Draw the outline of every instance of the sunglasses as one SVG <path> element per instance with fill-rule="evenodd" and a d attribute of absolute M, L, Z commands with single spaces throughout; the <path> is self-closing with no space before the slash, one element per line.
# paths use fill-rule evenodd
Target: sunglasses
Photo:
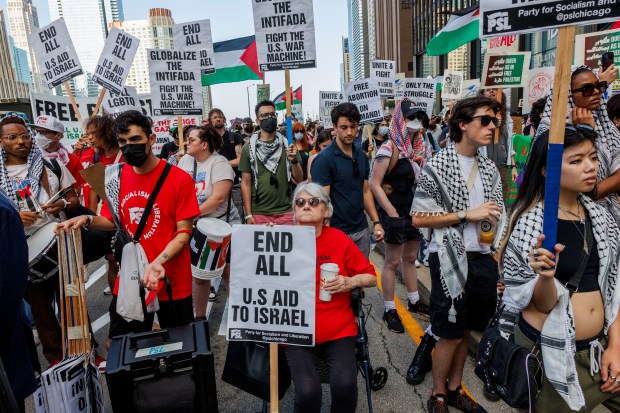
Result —
<path fill-rule="evenodd" d="M 497 127 L 499 126 L 500 122 L 499 118 L 488 115 L 482 115 L 478 116 L 473 116 L 472 119 L 480 119 L 480 121 L 481 125 L 485 127 L 490 125 L 491 122 L 493 122 L 494 126 Z"/>
<path fill-rule="evenodd" d="M 570 136 L 574 135 L 579 134 L 584 131 L 592 132 L 596 132 L 594 128 L 587 124 L 580 124 L 576 125 L 566 125 L 565 128 L 565 136 Z"/>
<path fill-rule="evenodd" d="M 583 86 L 577 89 L 573 90 L 573 93 L 578 92 L 583 93 L 581 94 L 585 97 L 589 97 L 593 95 L 595 90 L 599 90 L 600 93 L 604 93 L 607 89 L 608 83 L 605 81 L 601 81 L 595 84 L 591 84 L 591 83 L 583 85 Z"/>
<path fill-rule="evenodd" d="M 319 205 L 321 201 L 319 198 L 314 197 L 306 199 L 304 198 L 295 198 L 294 201 L 295 205 L 300 208 L 304 207 L 306 205 L 306 201 L 311 207 L 315 207 Z"/>

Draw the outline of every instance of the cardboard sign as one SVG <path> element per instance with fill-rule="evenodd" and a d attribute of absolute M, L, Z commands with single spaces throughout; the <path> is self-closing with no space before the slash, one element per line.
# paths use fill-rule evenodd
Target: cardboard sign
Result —
<path fill-rule="evenodd" d="M 257 84 L 257 92 L 256 90 L 257 96 L 257 102 L 260 102 L 264 100 L 270 100 L 270 84 Z"/>
<path fill-rule="evenodd" d="M 525 167 L 529 153 L 533 137 L 519 134 L 515 134 L 513 137 L 513 149 L 515 152 L 514 158 L 517 169 L 517 173 L 520 174 Z M 506 205 L 509 206 L 513 205 L 516 199 L 518 192 L 516 182 L 511 181 L 506 197 Z"/>
<path fill-rule="evenodd" d="M 575 36 L 575 48 L 574 65 L 586 65 L 592 68 L 596 68 L 602 65 L 601 58 L 603 53 L 608 52 L 614 52 L 616 66 L 620 60 L 620 29 L 606 31 L 579 35 Z"/>
<path fill-rule="evenodd" d="M 42 28 L 29 36 L 29 41 L 36 56 L 40 71 L 48 88 L 52 89 L 73 78 L 84 74 L 64 20 L 61 18 Z"/>
<path fill-rule="evenodd" d="M 524 91 L 522 113 L 526 114 L 530 113 L 532 104 L 541 98 L 545 98 L 549 95 L 553 85 L 554 79 L 555 67 L 544 67 L 542 68 L 533 69 L 529 71 L 528 80 Z"/>
<path fill-rule="evenodd" d="M 464 75 L 462 71 L 445 70 L 442 83 L 442 99 L 460 99 L 462 94 L 463 87 Z"/>
<path fill-rule="evenodd" d="M 316 67 L 316 56 L 315 33 L 312 0 L 286 0 L 277 2 L 265 1 L 252 1 L 258 59 L 260 71 L 264 72 L 290 69 L 311 68 Z"/>
<path fill-rule="evenodd" d="M 319 119 L 325 128 L 334 128 L 331 117 L 331 112 L 334 107 L 342 103 L 346 102 L 345 96 L 343 92 L 339 91 L 319 91 Z"/>
<path fill-rule="evenodd" d="M 200 75 L 200 68 L 197 51 L 183 50 L 166 50 L 148 49 L 149 73 L 153 110 L 154 116 L 169 115 L 201 115 L 203 103 L 202 94 L 202 87 Z"/>
<path fill-rule="evenodd" d="M 345 93 L 349 102 L 356 104 L 361 114 L 361 124 L 375 123 L 383 121 L 383 112 L 378 83 L 376 79 L 362 79 L 362 80 L 350 82 L 345 84 Z"/>
<path fill-rule="evenodd" d="M 178 24 L 173 25 L 174 48 L 180 50 L 194 50 L 198 52 L 200 61 L 200 68 L 202 76 L 215 73 L 216 69 L 215 65 L 214 50 L 212 39 L 210 19 L 202 20 Z"/>
<path fill-rule="evenodd" d="M 428 116 L 431 117 L 433 113 L 433 109 L 436 93 L 436 79 L 416 78 L 407 78 L 403 79 L 397 79 L 395 82 L 395 91 L 397 100 L 406 98 L 413 102 L 413 106 L 424 109 Z"/>
<path fill-rule="evenodd" d="M 105 112 L 115 117 L 119 114 L 128 110 L 141 110 L 141 107 L 137 92 L 135 87 L 125 86 L 120 94 L 115 93 L 109 90 L 107 92 L 102 103 L 102 107 Z"/>
<path fill-rule="evenodd" d="M 531 0 L 527 1 L 521 0 L 480 0 L 480 38 L 494 37 L 499 35 L 516 34 L 523 34 L 565 26 L 576 25 L 598 24 L 615 21 L 620 18 L 620 2 L 613 0 Z"/>
<path fill-rule="evenodd" d="M 106 42 L 92 78 L 99 85 L 118 94 L 122 94 L 122 89 L 127 77 L 140 42 L 139 39 L 124 32 L 117 27 L 113 27 L 109 32 Z"/>
<path fill-rule="evenodd" d="M 306 226 L 277 226 L 271 227 L 260 225 L 233 225 L 231 245 L 232 250 L 229 304 L 227 330 L 227 339 L 231 341 L 253 341 L 306 346 L 313 346 L 315 342 L 315 299 L 317 283 L 316 274 L 316 243 L 314 227 Z"/>
<path fill-rule="evenodd" d="M 476 96 L 479 89 L 480 84 L 480 80 L 478 79 L 470 79 L 463 82 L 462 93 L 461 97 L 462 99 Z"/>
<path fill-rule="evenodd" d="M 509 35 L 507 36 L 503 36 L 493 37 L 486 40 L 487 51 L 492 53 L 501 52 L 518 52 L 519 48 L 518 35 Z"/>
<path fill-rule="evenodd" d="M 494 54 L 490 53 L 486 53 L 481 85 L 480 89 L 491 88 L 513 88 L 524 87 L 526 84 L 527 76 L 530 65 L 531 52 L 520 52 L 516 53 L 498 53 Z"/>
<path fill-rule="evenodd" d="M 396 65 L 395 61 L 387 60 L 372 60 L 370 67 L 370 77 L 377 80 L 379 85 L 380 98 L 393 98 L 394 94 L 394 84 Z"/>

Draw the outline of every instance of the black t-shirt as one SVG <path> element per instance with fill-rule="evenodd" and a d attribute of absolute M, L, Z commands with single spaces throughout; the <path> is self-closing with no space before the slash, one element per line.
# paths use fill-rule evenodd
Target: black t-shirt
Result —
<path fill-rule="evenodd" d="M 227 130 L 222 137 L 223 139 L 223 146 L 218 153 L 223 156 L 227 158 L 228 161 L 238 158 L 235 150 L 236 145 L 243 145 L 244 141 L 243 137 L 236 133 Z"/>
<path fill-rule="evenodd" d="M 375 135 L 375 150 L 378 150 L 381 146 L 382 144 L 386 142 L 386 139 L 382 140 L 378 139 Z M 366 139 L 362 144 L 362 149 L 366 154 L 368 151 L 368 149 L 370 142 L 371 139 Z"/>
<path fill-rule="evenodd" d="M 162 146 L 162 148 L 160 154 L 159 153 L 159 158 L 166 160 L 169 156 L 177 151 L 178 151 L 178 146 L 173 142 L 175 141 L 171 141 L 166 143 Z"/>

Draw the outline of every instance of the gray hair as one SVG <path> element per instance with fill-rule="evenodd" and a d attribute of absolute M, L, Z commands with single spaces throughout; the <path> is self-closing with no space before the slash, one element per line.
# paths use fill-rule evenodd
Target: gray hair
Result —
<path fill-rule="evenodd" d="M 324 187 L 315 183 L 311 182 L 306 182 L 300 184 L 297 186 L 293 195 L 293 209 L 295 209 L 295 205 L 294 201 L 302 192 L 306 192 L 312 196 L 317 198 L 321 200 L 325 205 L 327 210 L 325 217 L 327 219 L 331 218 L 333 214 L 333 206 L 330 198 L 327 192 Z"/>

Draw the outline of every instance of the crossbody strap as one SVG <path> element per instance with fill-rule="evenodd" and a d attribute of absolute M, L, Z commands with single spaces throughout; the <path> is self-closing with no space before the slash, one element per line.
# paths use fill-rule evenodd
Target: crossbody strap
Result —
<path fill-rule="evenodd" d="M 469 193 L 471 193 L 478 173 L 479 168 L 478 159 L 479 158 L 475 157 L 471 172 L 470 173 L 468 180 L 466 184 L 468 192 Z"/>
<path fill-rule="evenodd" d="M 133 242 L 139 242 L 139 240 L 146 224 L 149 215 L 151 211 L 158 194 L 168 174 L 172 167 L 173 166 L 167 163 L 166 164 L 156 184 L 153 191 L 148 200 L 145 209 L 143 213 L 136 232 L 133 238 Z"/>
<path fill-rule="evenodd" d="M 586 267 L 589 256 L 589 253 L 593 245 L 593 237 L 590 219 L 586 211 L 586 216 L 584 228 L 585 233 L 584 236 L 584 247 L 587 247 L 582 250 L 580 265 L 577 271 L 573 275 L 570 279 L 564 286 L 569 290 L 569 294 L 572 298 L 573 293 L 577 291 Z"/>

